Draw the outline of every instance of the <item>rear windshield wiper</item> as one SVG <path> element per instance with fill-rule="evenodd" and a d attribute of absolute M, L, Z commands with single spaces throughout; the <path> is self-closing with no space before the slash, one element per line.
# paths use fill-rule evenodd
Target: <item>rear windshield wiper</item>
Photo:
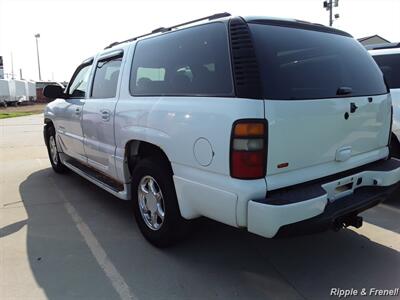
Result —
<path fill-rule="evenodd" d="M 337 90 L 336 95 L 347 95 L 352 94 L 352 88 L 350 87 L 339 87 Z"/>

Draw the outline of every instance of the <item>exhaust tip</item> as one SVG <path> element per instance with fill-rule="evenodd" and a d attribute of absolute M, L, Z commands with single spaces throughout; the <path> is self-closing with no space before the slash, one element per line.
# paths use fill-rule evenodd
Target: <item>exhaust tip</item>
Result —
<path fill-rule="evenodd" d="M 349 222 L 348 226 L 352 226 L 356 228 L 358 228 L 362 227 L 363 223 L 363 218 L 359 216 L 354 216 L 356 217 L 351 218 Z"/>
<path fill-rule="evenodd" d="M 363 223 L 363 218 L 360 216 L 348 216 L 344 217 L 338 218 L 334 221 L 333 225 L 333 229 L 334 231 L 338 231 L 343 228 L 346 228 L 352 226 L 356 228 L 358 228 L 362 227 Z"/>

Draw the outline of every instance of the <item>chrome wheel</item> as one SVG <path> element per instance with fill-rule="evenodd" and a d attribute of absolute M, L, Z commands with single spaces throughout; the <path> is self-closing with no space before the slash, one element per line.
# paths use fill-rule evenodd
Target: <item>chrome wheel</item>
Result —
<path fill-rule="evenodd" d="M 56 166 L 58 163 L 58 155 L 57 148 L 54 136 L 52 134 L 49 138 L 49 144 L 50 152 L 52 161 Z"/>
<path fill-rule="evenodd" d="M 139 209 L 142 217 L 148 227 L 153 230 L 159 230 L 163 224 L 165 216 L 165 210 L 164 201 L 163 197 L 162 192 L 158 184 L 154 178 L 150 176 L 144 176 L 141 180 L 138 187 L 138 199 Z"/>

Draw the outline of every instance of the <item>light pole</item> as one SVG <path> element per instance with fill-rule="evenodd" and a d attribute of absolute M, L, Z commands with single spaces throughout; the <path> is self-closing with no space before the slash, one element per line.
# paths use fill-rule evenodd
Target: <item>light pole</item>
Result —
<path fill-rule="evenodd" d="M 13 58 L 13 54 L 11 51 L 11 79 L 14 79 L 14 69 Z"/>
<path fill-rule="evenodd" d="M 329 11 L 329 26 L 331 26 L 332 28 L 333 22 L 333 6 L 338 7 L 339 3 L 339 0 L 328 0 L 323 2 L 323 7 L 327 10 Z M 339 17 L 339 14 L 335 14 L 334 17 L 336 19 L 340 18 Z"/>
<path fill-rule="evenodd" d="M 36 34 L 35 35 L 36 42 L 37 54 L 38 68 L 39 78 L 40 82 L 42 80 L 41 78 L 41 74 L 40 63 L 39 52 L 38 39 L 40 38 L 40 34 L 38 33 Z"/>

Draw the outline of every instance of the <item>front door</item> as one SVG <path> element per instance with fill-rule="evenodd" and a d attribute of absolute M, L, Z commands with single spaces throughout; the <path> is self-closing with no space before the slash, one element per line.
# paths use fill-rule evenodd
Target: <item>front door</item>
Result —
<path fill-rule="evenodd" d="M 78 67 L 74 74 L 66 91 L 67 97 L 58 108 L 58 120 L 57 124 L 58 142 L 63 152 L 69 156 L 84 162 L 86 162 L 86 158 L 83 143 L 83 135 L 81 123 L 82 112 L 85 101 L 87 84 L 92 64 L 91 60 Z"/>
<path fill-rule="evenodd" d="M 120 49 L 115 52 L 109 53 L 98 58 L 94 72 L 93 82 L 90 95 L 85 104 L 83 111 L 82 126 L 84 134 L 84 146 L 88 164 L 110 177 L 117 178 L 116 174 L 114 157 L 115 153 L 114 124 L 114 114 L 118 96 L 117 90 L 123 53 Z"/>

